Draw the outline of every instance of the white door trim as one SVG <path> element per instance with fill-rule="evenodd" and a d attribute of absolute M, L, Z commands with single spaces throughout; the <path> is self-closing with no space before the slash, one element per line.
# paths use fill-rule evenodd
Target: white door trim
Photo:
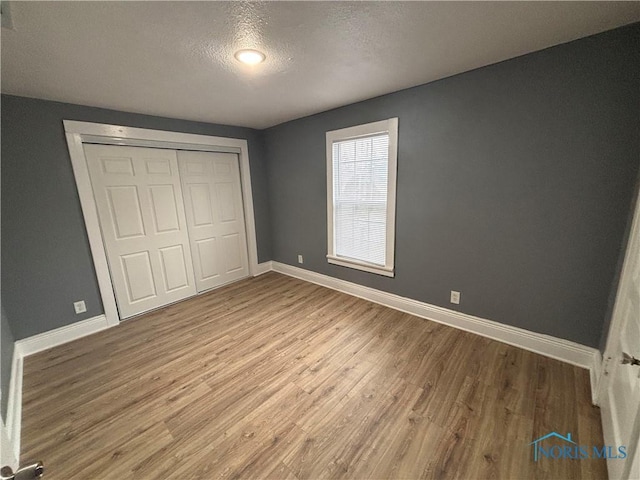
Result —
<path fill-rule="evenodd" d="M 18 463 L 20 455 L 21 429 L 22 409 L 22 393 L 23 371 L 23 355 L 18 343 L 15 343 L 12 359 L 10 381 L 8 392 L 8 401 L 6 418 L 6 422 L 4 425 L 5 433 L 8 438 L 10 450 L 10 456 L 15 457 L 15 462 Z M 7 452 L 2 451 L 2 457 Z"/>
<path fill-rule="evenodd" d="M 82 142 L 100 143 L 104 144 L 209 151 L 234 152 L 239 154 L 242 192 L 245 214 L 245 220 L 249 261 L 249 273 L 251 277 L 259 273 L 258 266 L 256 234 L 247 140 L 131 127 L 67 120 L 63 120 L 65 133 L 89 241 L 105 315 L 109 325 L 114 326 L 120 322 L 95 202 Z"/>

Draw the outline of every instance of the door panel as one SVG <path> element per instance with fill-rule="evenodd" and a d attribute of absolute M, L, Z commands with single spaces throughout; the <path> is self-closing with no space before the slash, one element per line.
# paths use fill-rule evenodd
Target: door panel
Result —
<path fill-rule="evenodd" d="M 171 175 L 171 167 L 169 159 L 146 159 L 145 161 L 146 169 L 147 173 L 151 175 Z"/>
<path fill-rule="evenodd" d="M 233 222 L 238 220 L 235 209 L 234 200 L 234 187 L 232 183 L 221 183 L 216 184 L 217 201 L 218 199 L 219 217 L 221 222 Z"/>
<path fill-rule="evenodd" d="M 129 302 L 133 304 L 138 301 L 148 299 L 156 296 L 156 293 L 149 253 L 148 250 L 127 255 L 121 255 L 121 258 L 125 281 L 127 286 Z"/>
<path fill-rule="evenodd" d="M 242 249 L 240 237 L 237 233 L 223 236 L 225 258 L 227 259 L 225 272 L 230 273 L 234 272 L 242 268 L 242 260 L 241 251 Z"/>
<path fill-rule="evenodd" d="M 149 188 L 151 196 L 151 202 L 153 209 L 153 215 L 156 233 L 161 233 L 179 230 L 180 226 L 178 218 L 178 213 L 176 209 L 177 203 L 173 185 L 156 185 Z"/>
<path fill-rule="evenodd" d="M 134 173 L 132 159 L 124 157 L 122 158 L 112 157 L 110 158 L 103 158 L 100 160 L 102 168 L 102 172 L 108 174 L 121 174 L 123 175 L 134 176 Z"/>
<path fill-rule="evenodd" d="M 196 291 L 176 151 L 159 149 L 85 144 L 84 147 L 120 316 L 126 318 L 194 295 Z"/>
<path fill-rule="evenodd" d="M 111 219 L 115 226 L 115 234 L 117 239 L 123 239 L 128 237 L 141 236 L 145 234 L 137 187 L 135 186 L 127 187 L 107 187 Z"/>
<path fill-rule="evenodd" d="M 204 291 L 248 276 L 248 256 L 238 158 L 237 154 L 181 151 L 177 153 L 183 188 L 186 217 L 192 249 L 194 253 L 193 261 L 196 283 L 198 291 Z"/>
<path fill-rule="evenodd" d="M 220 275 L 219 266 L 217 262 L 216 247 L 216 238 L 214 237 L 196 241 L 197 249 L 199 256 L 196 260 L 201 268 L 201 276 L 203 280 L 209 279 Z"/>
<path fill-rule="evenodd" d="M 191 202 L 190 202 L 193 218 L 193 227 L 209 226 L 213 226 L 213 213 L 211 207 L 212 203 L 210 189 L 208 184 L 194 184 L 189 186 L 189 192 L 191 196 Z"/>
<path fill-rule="evenodd" d="M 185 266 L 187 262 L 185 258 L 182 245 L 173 246 L 159 249 L 162 262 L 162 268 L 164 283 L 167 292 L 173 291 L 188 286 L 188 276 Z"/>

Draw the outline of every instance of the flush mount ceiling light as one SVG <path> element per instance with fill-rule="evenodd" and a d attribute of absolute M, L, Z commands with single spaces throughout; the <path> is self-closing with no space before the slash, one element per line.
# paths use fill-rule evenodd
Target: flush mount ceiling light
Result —
<path fill-rule="evenodd" d="M 267 56 L 265 54 L 259 51 L 251 49 L 243 49 L 238 51 L 234 55 L 237 60 L 245 64 L 250 65 L 256 65 L 263 62 Z"/>

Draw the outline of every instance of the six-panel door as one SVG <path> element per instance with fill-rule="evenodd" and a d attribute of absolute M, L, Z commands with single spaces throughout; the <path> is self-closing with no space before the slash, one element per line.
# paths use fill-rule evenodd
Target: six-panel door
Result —
<path fill-rule="evenodd" d="M 125 318 L 195 295 L 196 291 L 176 151 L 149 148 L 86 144 L 84 147 L 120 317 Z"/>
<path fill-rule="evenodd" d="M 248 276 L 248 258 L 238 158 L 237 154 L 188 151 L 179 151 L 178 156 L 181 180 L 197 290 L 201 292 Z"/>

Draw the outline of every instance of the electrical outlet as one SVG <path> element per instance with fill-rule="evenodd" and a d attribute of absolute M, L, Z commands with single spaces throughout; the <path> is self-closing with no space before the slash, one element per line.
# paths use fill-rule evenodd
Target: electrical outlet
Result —
<path fill-rule="evenodd" d="M 73 304 L 74 305 L 75 313 L 78 314 L 86 312 L 87 310 L 86 306 L 85 301 L 81 300 L 83 301 L 78 301 Z"/>
<path fill-rule="evenodd" d="M 451 303 L 454 304 L 460 304 L 460 292 L 456 291 L 451 291 L 450 300 Z"/>
<path fill-rule="evenodd" d="M 302 255 L 298 255 L 298 263 L 303 264 L 304 262 L 303 257 Z"/>

